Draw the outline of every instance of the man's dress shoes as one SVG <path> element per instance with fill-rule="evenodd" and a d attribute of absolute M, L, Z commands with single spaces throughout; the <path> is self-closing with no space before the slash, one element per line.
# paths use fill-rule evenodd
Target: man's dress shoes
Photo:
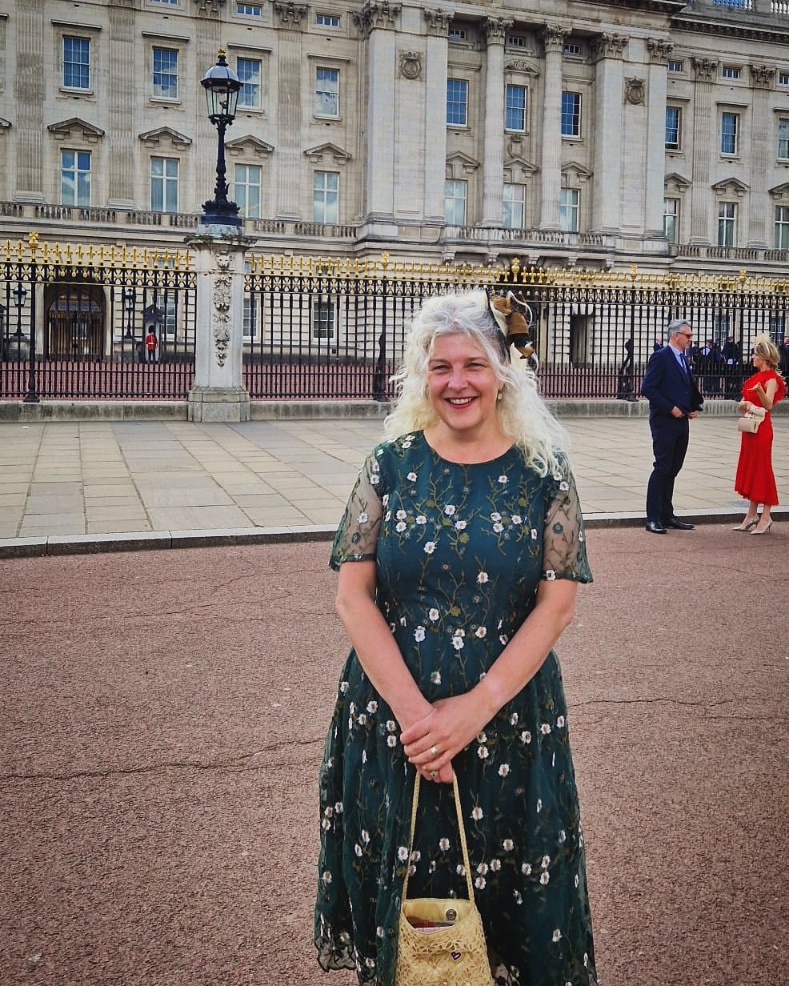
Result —
<path fill-rule="evenodd" d="M 665 523 L 664 527 L 680 530 L 693 530 L 696 525 L 682 521 L 675 517 Z"/>
<path fill-rule="evenodd" d="M 648 520 L 645 526 L 646 531 L 656 534 L 666 534 L 667 532 L 666 528 L 661 524 L 655 521 Z"/>

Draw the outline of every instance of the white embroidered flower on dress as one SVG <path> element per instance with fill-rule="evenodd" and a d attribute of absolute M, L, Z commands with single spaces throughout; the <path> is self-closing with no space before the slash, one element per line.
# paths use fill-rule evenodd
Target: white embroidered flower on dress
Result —
<path fill-rule="evenodd" d="M 522 517 L 518 514 L 513 514 L 511 520 L 514 525 L 518 525 L 522 524 Z"/>
<path fill-rule="evenodd" d="M 552 940 L 554 942 L 558 942 L 561 938 L 562 937 L 561 932 L 558 928 L 553 931 Z"/>
<path fill-rule="evenodd" d="M 504 474 L 503 474 L 498 477 L 498 483 L 503 484 L 507 484 L 508 482 L 508 477 Z"/>
<path fill-rule="evenodd" d="M 509 774 L 510 768 L 508 764 L 500 764 L 498 771 L 499 776 L 505 777 Z"/>
<path fill-rule="evenodd" d="M 412 471 L 407 474 L 407 479 L 412 482 L 415 482 L 417 479 L 417 474 Z"/>
<path fill-rule="evenodd" d="M 477 574 L 477 580 L 476 580 L 478 584 L 484 584 L 489 581 L 489 577 L 487 572 L 482 571 Z"/>
<path fill-rule="evenodd" d="M 537 539 L 537 530 L 535 529 L 531 529 L 530 533 L 532 541 Z"/>
<path fill-rule="evenodd" d="M 550 877 L 549 873 L 547 871 L 543 871 L 540 876 L 540 882 L 542 885 L 546 885 L 549 883 Z"/>
<path fill-rule="evenodd" d="M 452 644 L 455 650 L 457 651 L 461 650 L 464 646 L 464 642 L 463 635 L 457 632 L 452 638 Z"/>
<path fill-rule="evenodd" d="M 490 516 L 490 519 L 495 522 L 501 521 L 502 519 L 502 515 L 498 512 L 492 512 Z"/>
<path fill-rule="evenodd" d="M 529 863 L 523 863 L 521 867 L 522 873 L 527 876 L 531 874 L 532 868 Z"/>
<path fill-rule="evenodd" d="M 408 851 L 407 847 L 402 846 L 397 849 L 397 855 L 398 861 L 402 862 L 406 862 L 408 858 Z"/>
<path fill-rule="evenodd" d="M 431 673 L 431 682 L 440 686 L 441 682 L 441 674 L 438 670 Z"/>
<path fill-rule="evenodd" d="M 502 844 L 502 848 L 506 851 L 510 851 L 514 848 L 514 844 L 512 839 L 506 838 L 508 839 L 503 840 Z"/>
<path fill-rule="evenodd" d="M 405 531 L 407 527 L 406 523 L 404 521 L 400 521 L 396 524 L 395 529 L 397 533 L 401 533 Z"/>
<path fill-rule="evenodd" d="M 565 724 L 565 718 L 562 714 L 557 719 L 556 724 L 557 728 L 563 728 Z"/>
<path fill-rule="evenodd" d="M 489 758 L 489 749 L 485 746 L 479 746 L 477 752 L 478 757 L 483 760 Z"/>
<path fill-rule="evenodd" d="M 421 514 L 416 516 L 415 521 L 417 525 L 425 525 L 427 521 L 426 516 Z"/>
<path fill-rule="evenodd" d="M 424 548 L 424 552 L 430 555 L 435 551 L 436 545 L 434 541 L 430 541 L 425 544 Z"/>
<path fill-rule="evenodd" d="M 554 570 L 546 570 L 544 574 L 547 581 L 552 581 L 556 580 L 556 574 Z"/>
<path fill-rule="evenodd" d="M 548 735 L 551 731 L 551 726 L 547 723 L 542 723 L 540 729 L 540 730 L 543 735 Z"/>
<path fill-rule="evenodd" d="M 486 637 L 487 633 L 486 628 L 483 626 L 477 628 L 475 632 L 475 637 L 482 639 Z"/>
<path fill-rule="evenodd" d="M 455 522 L 455 528 L 460 531 L 465 530 L 467 526 L 467 522 L 464 520 L 459 520 Z"/>
<path fill-rule="evenodd" d="M 359 514 L 358 523 L 361 524 L 366 524 L 369 519 L 368 513 L 366 511 Z"/>
<path fill-rule="evenodd" d="M 532 739 L 530 731 L 526 730 L 521 732 L 520 737 L 521 741 L 525 744 L 530 744 Z"/>
<path fill-rule="evenodd" d="M 439 847 L 442 851 L 446 851 L 450 848 L 450 844 L 449 840 L 445 837 L 444 837 L 439 840 Z"/>
<path fill-rule="evenodd" d="M 471 816 L 473 820 L 478 821 L 483 818 L 483 810 L 478 806 L 476 806 L 472 809 Z"/>
<path fill-rule="evenodd" d="M 424 626 L 419 625 L 421 626 L 417 626 L 414 632 L 414 637 L 415 641 L 419 642 L 424 641 L 425 637 L 425 630 Z"/>
<path fill-rule="evenodd" d="M 438 621 L 440 615 L 438 609 L 434 608 L 431 608 L 428 613 L 428 616 L 431 621 L 434 622 Z"/>
<path fill-rule="evenodd" d="M 444 511 L 445 515 L 450 517 L 454 515 L 456 511 L 455 505 L 449 504 L 445 506 Z"/>
<path fill-rule="evenodd" d="M 407 511 L 401 509 L 396 512 L 395 516 L 397 520 L 405 520 L 407 517 Z"/>
<path fill-rule="evenodd" d="M 477 877 L 475 881 L 474 885 L 476 889 L 483 889 L 486 885 L 486 880 L 482 877 Z"/>

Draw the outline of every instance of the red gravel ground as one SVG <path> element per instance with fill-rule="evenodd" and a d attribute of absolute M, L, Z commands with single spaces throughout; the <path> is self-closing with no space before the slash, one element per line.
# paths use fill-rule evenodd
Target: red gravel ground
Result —
<path fill-rule="evenodd" d="M 57 986 L 318 986 L 350 986 L 347 972 L 324 977 L 315 962 L 310 930 L 317 834 L 316 777 L 335 686 L 347 643 L 333 611 L 334 575 L 326 568 L 327 544 L 285 545 L 19 559 L 2 563 L 0 582 L 0 983 Z M 789 560 L 783 524 L 758 541 L 716 525 L 656 539 L 636 529 L 589 531 L 590 554 L 597 582 L 579 591 L 578 617 L 559 646 L 571 709 L 570 723 L 584 815 L 599 969 L 604 986 L 777 986 L 787 981 L 787 703 Z"/>

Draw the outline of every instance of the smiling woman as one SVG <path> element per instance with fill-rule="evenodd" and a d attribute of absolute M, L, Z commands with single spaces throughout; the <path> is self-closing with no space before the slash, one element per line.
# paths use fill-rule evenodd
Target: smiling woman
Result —
<path fill-rule="evenodd" d="M 359 983 L 393 986 L 398 974 L 397 939 L 405 873 L 411 897 L 468 896 L 458 842 L 452 781 L 458 779 L 477 906 L 482 916 L 492 976 L 501 986 L 597 985 L 578 801 L 567 731 L 567 711 L 554 644 L 573 618 L 577 584 L 590 581 L 580 505 L 566 455 L 564 434 L 539 397 L 532 377 L 511 365 L 506 340 L 482 291 L 433 297 L 414 319 L 397 380 L 401 396 L 385 426 L 389 439 L 367 456 L 332 546 L 331 565 L 339 571 L 336 606 L 353 645 L 342 673 L 320 773 L 321 843 L 314 937 L 323 969 L 355 968 Z M 417 772 L 424 782 L 411 851 L 411 805 Z"/>

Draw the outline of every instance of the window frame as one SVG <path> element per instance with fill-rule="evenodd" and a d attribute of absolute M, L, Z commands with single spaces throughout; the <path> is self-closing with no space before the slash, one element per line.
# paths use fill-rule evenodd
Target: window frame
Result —
<path fill-rule="evenodd" d="M 729 157 L 729 158 L 738 156 L 739 152 L 740 118 L 740 114 L 736 112 L 728 110 L 722 110 L 720 118 L 720 139 L 719 144 L 721 156 Z M 733 128 L 729 134 L 725 128 L 725 122 L 730 119 L 733 123 Z M 728 138 L 731 142 L 732 150 L 727 150 L 724 145 Z"/>
<path fill-rule="evenodd" d="M 469 116 L 469 80 L 455 77 L 448 77 L 446 91 L 446 127 L 461 128 L 467 128 Z M 450 107 L 462 107 L 462 121 L 451 119 Z M 462 92 L 463 98 L 459 99 L 450 97 L 456 95 L 460 96 Z M 451 92 L 451 88 L 457 87 L 457 92 Z"/>
<path fill-rule="evenodd" d="M 789 205 L 783 205 L 777 204 L 774 210 L 774 248 L 780 250 L 789 250 Z"/>
<path fill-rule="evenodd" d="M 263 12 L 263 7 L 262 3 L 249 3 L 244 0 L 235 0 L 235 8 L 234 12 L 235 16 L 257 18 L 262 18 Z M 250 8 L 243 10 L 240 8 Z"/>
<path fill-rule="evenodd" d="M 726 248 L 732 248 L 736 246 L 737 223 L 737 203 L 727 201 L 719 202 L 718 209 L 718 225 L 716 246 Z M 730 211 L 730 215 L 724 215 L 724 211 Z"/>
<path fill-rule="evenodd" d="M 777 145 L 776 152 L 778 160 L 783 162 L 789 160 L 789 117 L 779 117 L 777 121 Z"/>
<path fill-rule="evenodd" d="M 237 55 L 235 60 L 236 64 L 236 73 L 242 83 L 237 104 L 237 111 L 254 111 L 263 109 L 263 62 L 262 58 L 243 55 Z M 251 81 L 243 77 L 242 64 L 257 65 L 257 81 Z M 257 102 L 241 102 L 245 95 L 245 90 L 254 92 L 257 97 Z"/>
<path fill-rule="evenodd" d="M 149 164 L 150 211 L 165 214 L 171 214 L 178 213 L 180 202 L 180 159 L 163 155 L 150 155 Z M 161 181 L 161 196 L 162 208 L 157 208 L 154 204 L 154 181 Z M 163 166 L 163 172 L 160 176 L 154 174 L 154 161 L 161 161 Z M 168 208 L 169 192 L 174 188 L 175 194 L 175 208 Z M 169 164 L 174 164 L 175 176 L 166 173 Z"/>
<path fill-rule="evenodd" d="M 503 206 L 503 227 L 507 229 L 516 229 L 521 230 L 526 228 L 526 213 L 527 187 L 524 183 L 505 182 L 503 186 L 502 202 Z M 515 213 L 516 208 L 520 208 L 520 220 L 518 223 Z"/>
<path fill-rule="evenodd" d="M 330 300 L 319 300 L 312 301 L 311 312 L 311 338 L 316 339 L 324 339 L 331 340 L 335 338 L 336 332 L 336 304 Z"/>
<path fill-rule="evenodd" d="M 261 218 L 262 206 L 262 185 L 263 171 L 260 165 L 247 164 L 242 162 L 234 163 L 233 180 L 233 200 L 238 204 L 240 213 L 244 218 L 255 219 Z M 249 189 L 257 189 L 257 201 L 251 210 L 249 204 Z M 239 180 L 239 169 L 245 169 L 245 175 L 243 180 Z M 255 171 L 257 181 L 250 181 L 250 171 Z"/>
<path fill-rule="evenodd" d="M 453 179 L 445 179 L 444 190 L 444 216 L 446 224 L 452 226 L 464 226 L 468 225 L 468 181 L 464 179 Z M 459 202 L 462 210 L 462 222 L 456 221 L 455 210 L 457 206 Z M 454 194 L 449 195 L 451 185 L 453 192 L 462 191 L 462 196 Z M 450 202 L 453 206 L 452 213 L 450 217 Z"/>
<path fill-rule="evenodd" d="M 75 33 L 65 31 L 61 36 L 61 88 L 71 92 L 88 93 L 93 91 L 92 83 L 93 79 L 92 51 L 91 38 Z M 84 46 L 87 57 L 85 61 L 78 61 L 72 57 L 67 58 L 67 49 L 75 41 Z M 85 72 L 85 84 L 76 84 L 72 81 L 67 81 L 67 70 L 73 72 L 75 66 L 85 66 L 79 70 L 80 75 Z"/>
<path fill-rule="evenodd" d="M 582 95 L 579 91 L 563 90 L 561 96 L 561 121 L 560 125 L 562 138 L 579 140 L 581 138 L 582 118 Z M 572 112 L 566 110 L 565 105 L 566 98 L 572 98 L 574 105 Z M 569 121 L 573 129 L 568 132 L 565 128 L 566 121 Z"/>
<path fill-rule="evenodd" d="M 87 208 L 91 206 L 92 192 L 92 152 L 84 149 L 70 148 L 61 148 L 60 155 L 60 200 L 62 205 L 80 208 Z M 69 202 L 69 196 L 64 193 L 66 187 L 64 177 L 66 171 L 73 172 L 73 187 L 74 191 L 73 200 Z M 75 163 L 73 167 L 67 168 L 64 161 L 64 154 L 74 154 Z M 80 156 L 87 157 L 88 168 L 80 168 Z M 81 196 L 80 190 L 80 184 L 86 185 L 87 196 Z M 81 183 L 80 176 L 87 176 L 86 181 Z"/>
<path fill-rule="evenodd" d="M 340 173 L 335 171 L 326 171 L 317 168 L 313 173 L 312 191 L 313 197 L 313 222 L 325 225 L 339 225 L 339 215 Z M 328 187 L 330 178 L 334 179 L 334 188 Z M 319 175 L 322 179 L 322 183 L 319 187 Z"/>
<path fill-rule="evenodd" d="M 171 103 L 180 101 L 179 69 L 180 65 L 180 48 L 154 43 L 151 47 L 151 99 Z M 160 78 L 159 85 L 162 90 L 161 77 L 174 78 L 175 82 L 174 87 L 175 91 L 174 95 L 164 91 L 157 92 L 157 74 Z M 157 72 L 157 55 L 164 55 L 165 53 L 174 56 L 174 62 L 175 72 L 172 71 L 172 64 L 168 67 L 169 71 L 161 66 Z"/>
<path fill-rule="evenodd" d="M 560 189 L 559 220 L 560 228 L 561 232 L 576 233 L 580 232 L 580 190 L 573 188 L 564 188 Z M 575 220 L 568 225 L 567 218 L 571 217 Z M 571 197 L 572 201 L 568 203 L 565 197 Z"/>
<path fill-rule="evenodd" d="M 315 118 L 336 120 L 340 118 L 340 101 L 341 69 L 326 65 L 316 65 L 314 76 L 313 106 Z M 334 91 L 327 87 L 329 75 L 333 76 L 337 87 Z M 326 111 L 326 103 L 331 104 L 333 100 L 334 112 Z"/>
<path fill-rule="evenodd" d="M 322 12 L 316 12 L 315 17 L 315 25 L 319 27 L 327 28 L 335 30 L 341 28 L 341 19 L 339 15 L 329 14 Z"/>
<path fill-rule="evenodd" d="M 664 196 L 663 215 L 663 229 L 665 237 L 670 244 L 677 244 L 679 240 L 680 217 L 681 203 L 679 198 L 672 196 Z M 673 228 L 669 232 L 669 225 Z M 670 203 L 673 208 L 669 208 Z"/>
<path fill-rule="evenodd" d="M 505 83 L 505 131 L 517 133 L 527 133 L 528 96 L 528 90 L 525 85 L 514 83 Z M 516 90 L 521 92 L 523 97 L 522 106 L 515 106 L 510 100 L 510 94 Z M 520 125 L 511 125 L 510 114 L 519 114 L 520 118 Z"/>
<path fill-rule="evenodd" d="M 682 148 L 682 128 L 683 116 L 682 107 L 670 105 L 666 105 L 666 113 L 664 143 L 665 150 L 670 151 L 680 151 Z M 676 114 L 676 127 L 671 129 L 669 123 L 669 114 Z M 670 132 L 676 134 L 676 139 L 673 143 L 669 139 Z"/>

